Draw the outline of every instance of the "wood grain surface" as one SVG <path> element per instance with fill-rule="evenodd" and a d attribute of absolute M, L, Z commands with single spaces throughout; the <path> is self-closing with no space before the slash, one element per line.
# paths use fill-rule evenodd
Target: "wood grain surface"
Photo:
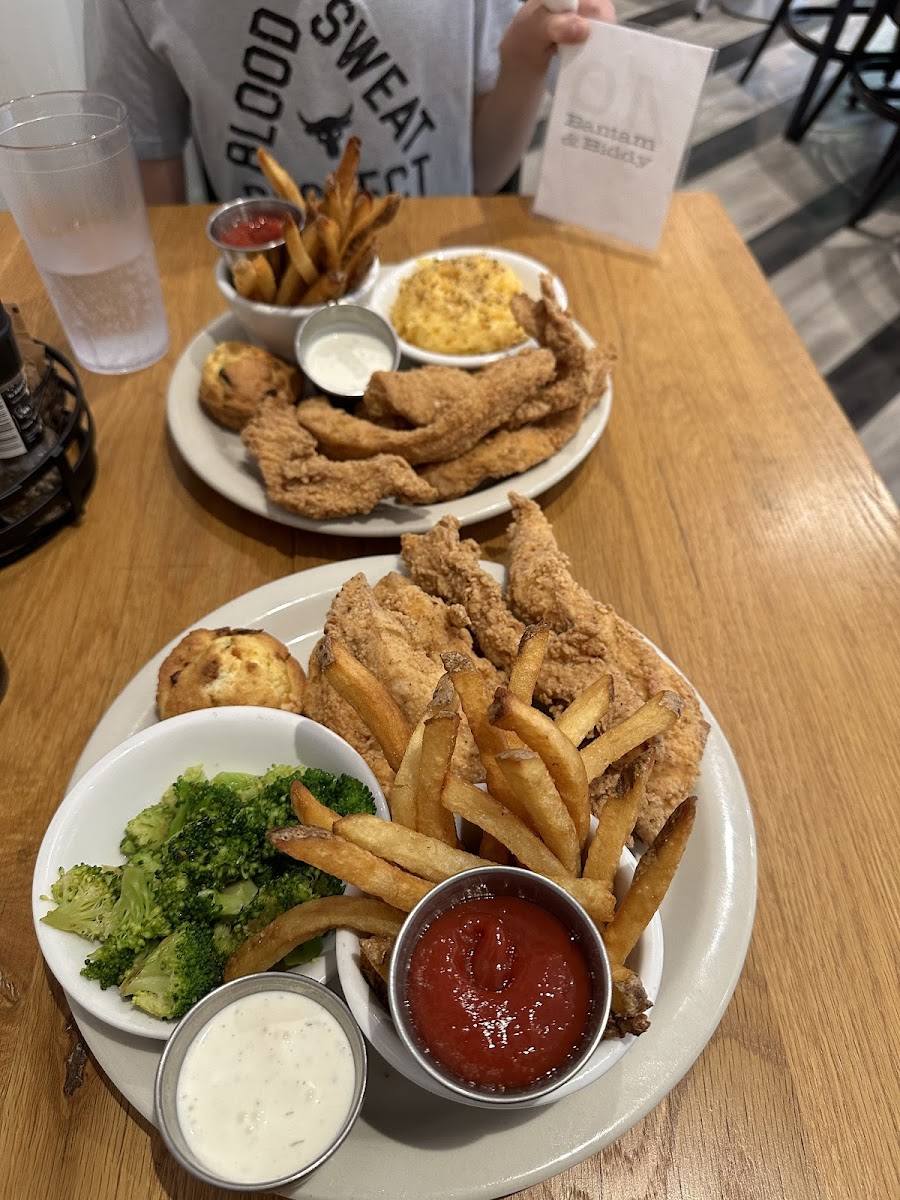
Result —
<path fill-rule="evenodd" d="M 439 245 L 494 243 L 532 255 L 562 275 L 576 316 L 594 336 L 619 348 L 614 407 L 608 430 L 584 466 L 541 499 L 580 580 L 663 647 L 705 695 L 736 752 L 752 801 L 759 838 L 759 904 L 754 935 L 742 980 L 715 1036 L 688 1075 L 653 1112 L 608 1150 L 524 1194 L 530 1200 L 724 1200 L 900 1197 L 900 948 L 898 944 L 900 811 L 900 545 L 897 510 L 735 230 L 713 197 L 676 197 L 660 256 L 654 261 L 613 253 L 582 232 L 532 218 L 522 198 L 410 201 L 383 242 L 386 261 Z M 30 924 L 30 880 L 39 843 L 90 731 L 124 684 L 169 639 L 217 605 L 287 572 L 325 562 L 396 550 L 396 543 L 331 538 L 289 529 L 244 512 L 210 491 L 179 461 L 165 431 L 167 379 L 185 343 L 223 307 L 212 277 L 213 251 L 202 235 L 207 209 L 171 208 L 152 212 L 172 336 L 171 352 L 155 367 L 127 377 L 83 376 L 98 428 L 99 475 L 83 521 L 0 574 L 0 643 L 11 674 L 0 717 L 0 1196 L 13 1198 L 225 1200 L 175 1168 L 157 1136 L 126 1106 L 79 1042 L 61 993 L 43 966 Z M 0 262 L 3 298 L 19 302 L 35 335 L 66 348 L 58 323 L 10 217 L 1 215 Z M 472 530 L 496 553 L 505 520 Z"/>

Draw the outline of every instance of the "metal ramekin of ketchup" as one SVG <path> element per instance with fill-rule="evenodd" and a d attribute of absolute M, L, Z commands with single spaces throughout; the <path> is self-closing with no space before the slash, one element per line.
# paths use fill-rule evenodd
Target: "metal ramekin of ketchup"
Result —
<path fill-rule="evenodd" d="M 463 873 L 434 888 L 409 915 L 394 947 L 389 986 L 390 1009 L 401 1040 L 425 1071 L 461 1099 L 487 1106 L 513 1107 L 548 1094 L 572 1078 L 590 1058 L 602 1038 L 609 1011 L 612 990 L 609 963 L 598 929 L 578 903 L 551 881 L 517 867 L 491 867 Z"/>

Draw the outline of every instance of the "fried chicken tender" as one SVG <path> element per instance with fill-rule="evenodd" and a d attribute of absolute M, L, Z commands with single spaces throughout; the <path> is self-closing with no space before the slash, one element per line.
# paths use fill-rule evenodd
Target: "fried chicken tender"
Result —
<path fill-rule="evenodd" d="M 692 688 L 612 608 L 595 600 L 576 583 L 538 505 L 513 495 L 514 521 L 509 532 L 510 558 L 509 606 L 498 582 L 481 567 L 477 542 L 459 539 L 459 523 L 446 517 L 425 535 L 404 535 L 401 552 L 413 580 L 424 589 L 466 609 L 478 647 L 496 666 L 510 670 L 525 624 L 545 620 L 553 630 L 535 690 L 535 700 L 553 713 L 559 710 L 603 673 L 613 677 L 614 699 L 604 725 L 629 715 L 654 693 L 668 689 L 679 694 L 685 703 L 681 716 L 670 731 L 657 740 L 656 762 L 634 832 L 643 840 L 651 842 L 668 815 L 694 786 L 708 730 Z M 612 769 L 592 785 L 592 797 L 599 803 L 617 783 L 618 774 Z"/>
<path fill-rule="evenodd" d="M 520 406 L 526 403 L 555 377 L 555 359 L 549 350 L 531 349 L 501 360 L 475 374 L 459 372 L 458 385 L 450 398 L 446 393 L 446 376 L 442 374 L 438 383 L 447 402 L 438 407 L 433 420 L 417 428 L 407 429 L 386 428 L 336 408 L 323 398 L 303 401 L 296 409 L 298 422 L 312 434 L 321 452 L 336 460 L 365 459 L 378 454 L 401 455 L 410 464 L 442 462 L 465 453 L 493 430 L 504 424 Z M 406 388 L 428 388 L 432 372 L 442 368 L 422 367 L 409 372 L 415 379 Z"/>
<path fill-rule="evenodd" d="M 508 600 L 513 611 L 526 622 L 546 621 L 556 631 L 581 629 L 594 631 L 599 653 L 613 675 L 615 692 L 611 715 L 613 720 L 621 719 L 654 694 L 667 690 L 675 692 L 685 701 L 680 717 L 669 731 L 657 739 L 656 761 L 647 785 L 645 801 L 634 832 L 649 844 L 669 815 L 694 787 L 709 728 L 701 712 L 696 694 L 680 673 L 666 663 L 636 630 L 607 605 L 594 599 L 572 576 L 569 561 L 558 546 L 549 521 L 535 502 L 511 493 L 513 520 L 508 530 L 509 566 Z M 624 681 L 631 685 L 626 699 Z"/>
<path fill-rule="evenodd" d="M 380 604 L 364 575 L 360 573 L 350 579 L 333 600 L 325 625 L 325 633 L 339 638 L 345 642 L 353 655 L 384 684 L 412 727 L 419 721 L 445 668 L 426 648 L 426 635 L 413 618 Z M 467 726 L 461 725 L 453 760 L 454 769 L 465 778 L 474 782 L 483 781 L 483 769 Z"/>
<path fill-rule="evenodd" d="M 462 388 L 467 388 L 472 378 L 469 372 L 446 366 L 431 366 L 423 368 L 424 374 L 416 370 L 402 371 L 377 371 L 372 376 L 365 394 L 357 410 L 357 415 L 375 423 L 394 422 L 397 418 L 411 426 L 418 427 L 425 426 L 437 419 L 438 415 L 448 407 L 456 404 Z"/>
<path fill-rule="evenodd" d="M 459 539 L 459 520 L 446 516 L 424 535 L 404 535 L 401 539 L 402 555 L 414 582 L 425 590 L 449 603 L 462 605 L 468 614 L 474 638 L 481 653 L 500 669 L 508 673 L 515 659 L 525 624 L 512 613 L 505 602 L 500 584 L 480 565 L 480 551 L 477 541 Z M 552 711 L 564 707 L 604 671 L 597 658 L 596 631 L 592 628 L 577 628 L 552 634 L 535 690 L 536 701 Z"/>
<path fill-rule="evenodd" d="M 405 459 L 394 455 L 378 454 L 363 463 L 336 462 L 317 453 L 315 438 L 297 423 L 296 410 L 275 400 L 266 400 L 241 433 L 242 440 L 258 463 L 269 499 L 291 512 L 314 519 L 338 517 L 370 512 L 383 499 L 393 497 L 405 503 L 429 503 L 436 499 L 436 490 L 413 471 Z"/>

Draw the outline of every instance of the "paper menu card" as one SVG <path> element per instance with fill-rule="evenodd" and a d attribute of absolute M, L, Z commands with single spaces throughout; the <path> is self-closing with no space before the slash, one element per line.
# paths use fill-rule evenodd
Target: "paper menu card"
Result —
<path fill-rule="evenodd" d="M 713 51 L 641 30 L 593 21 L 587 42 L 560 48 L 560 69 L 546 134 L 534 207 L 536 213 L 573 223 L 651 251 L 657 248 Z"/>

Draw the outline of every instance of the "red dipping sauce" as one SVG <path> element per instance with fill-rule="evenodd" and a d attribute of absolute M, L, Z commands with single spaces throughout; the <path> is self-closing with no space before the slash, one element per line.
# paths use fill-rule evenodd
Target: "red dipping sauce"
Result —
<path fill-rule="evenodd" d="M 284 222 L 281 216 L 260 214 L 242 220 L 231 227 L 222 231 L 216 235 L 218 241 L 236 249 L 265 245 L 279 241 L 284 236 Z"/>
<path fill-rule="evenodd" d="M 522 1089 L 550 1075 L 581 1045 L 591 1011 L 591 978 L 585 954 L 564 923 L 532 902 L 516 897 L 469 899 L 443 913 L 425 929 L 411 957 L 407 983 L 407 999 L 411 1020 L 431 1057 L 466 1083 L 500 1089 Z"/>

